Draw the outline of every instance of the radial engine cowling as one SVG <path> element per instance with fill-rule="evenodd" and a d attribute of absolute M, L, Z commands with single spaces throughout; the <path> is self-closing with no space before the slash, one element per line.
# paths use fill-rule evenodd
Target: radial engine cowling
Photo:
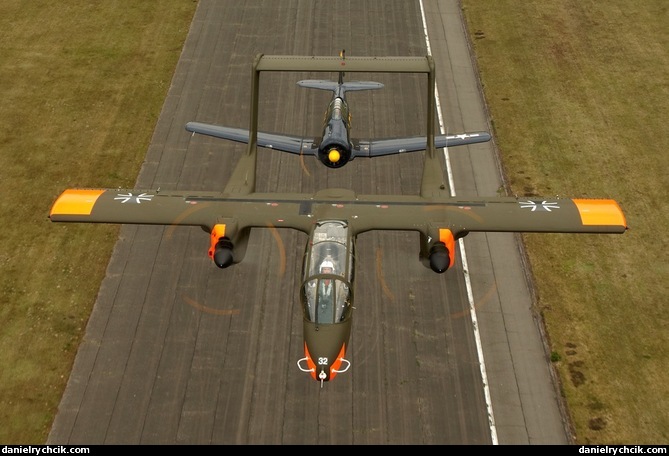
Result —
<path fill-rule="evenodd" d="M 338 144 L 331 144 L 323 147 L 318 151 L 318 159 L 326 166 L 330 168 L 339 168 L 344 166 L 350 160 L 351 156 L 350 150 Z"/>

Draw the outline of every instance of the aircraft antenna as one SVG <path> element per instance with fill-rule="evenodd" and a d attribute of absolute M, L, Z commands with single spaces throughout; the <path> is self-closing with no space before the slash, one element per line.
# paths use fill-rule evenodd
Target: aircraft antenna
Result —
<path fill-rule="evenodd" d="M 345 73 L 343 72 L 339 72 L 339 83 L 340 85 L 343 84 L 343 79 L 345 75 Z M 345 49 L 342 49 L 339 54 L 339 55 L 343 62 L 344 59 L 345 61 Z"/>

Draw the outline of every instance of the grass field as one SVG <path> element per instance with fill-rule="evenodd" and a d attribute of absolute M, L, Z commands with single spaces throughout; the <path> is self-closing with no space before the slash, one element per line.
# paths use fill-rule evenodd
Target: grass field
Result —
<path fill-rule="evenodd" d="M 669 137 L 665 131 L 669 113 L 669 3 L 662 0 L 630 1 L 626 0 L 496 1 L 463 0 L 463 4 L 508 182 L 515 195 L 567 195 L 575 197 L 610 197 L 619 201 L 631 228 L 624 236 L 524 235 L 538 294 L 538 309 L 544 317 L 575 430 L 577 443 L 669 443 L 669 357 L 667 303 L 669 296 L 669 236 L 664 228 L 669 224 Z"/>
<path fill-rule="evenodd" d="M 669 295 L 668 221 L 669 158 L 665 123 L 669 116 L 669 14 L 663 0 L 559 1 L 462 0 L 509 185 L 514 193 L 616 198 L 625 210 L 631 230 L 623 236 L 529 235 L 525 237 L 538 293 L 538 308 L 545 319 L 578 443 L 669 443 L 669 404 L 666 300 Z M 45 442 L 118 232 L 116 226 L 54 225 L 47 221 L 48 208 L 62 189 L 72 186 L 132 186 L 145 154 L 197 2 L 178 0 L 95 2 L 80 0 L 61 2 L 5 0 L 0 5 L 0 85 L 4 99 L 0 105 L 0 212 L 2 219 L 0 265 L 0 441 L 5 444 L 37 444 Z"/>
<path fill-rule="evenodd" d="M 46 219 L 51 203 L 62 190 L 70 186 L 133 186 L 145 155 L 197 3 L 179 0 L 96 2 L 77 0 L 62 2 L 3 0 L 0 4 L 0 85 L 3 97 L 0 106 L 0 187 L 3 197 L 0 201 L 2 251 L 0 255 L 0 319 L 3 323 L 0 341 L 0 443 L 44 443 L 70 372 L 74 356 L 103 277 L 119 229 L 113 226 L 57 226 Z"/>

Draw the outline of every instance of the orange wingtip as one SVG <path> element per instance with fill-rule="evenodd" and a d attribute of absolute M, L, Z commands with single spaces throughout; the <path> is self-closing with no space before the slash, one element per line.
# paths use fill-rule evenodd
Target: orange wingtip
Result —
<path fill-rule="evenodd" d="M 68 189 L 61 194 L 54 204 L 49 215 L 90 215 L 95 204 L 100 195 L 106 190 L 94 189 Z"/>
<path fill-rule="evenodd" d="M 627 226 L 625 217 L 621 209 L 616 201 L 608 199 L 573 199 L 580 214 L 583 225 L 618 226 Z"/>

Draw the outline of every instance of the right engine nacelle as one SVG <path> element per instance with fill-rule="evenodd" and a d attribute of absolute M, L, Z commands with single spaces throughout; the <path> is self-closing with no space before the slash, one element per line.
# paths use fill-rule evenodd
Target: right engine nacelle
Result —
<path fill-rule="evenodd" d="M 233 249 L 234 245 L 230 238 L 226 236 L 226 224 L 216 224 L 213 228 L 210 234 L 210 247 L 208 251 L 209 256 L 219 268 L 226 268 L 234 263 Z"/>
<path fill-rule="evenodd" d="M 234 259 L 233 254 L 233 244 L 231 240 L 226 237 L 223 237 L 218 240 L 213 249 L 210 249 L 209 254 L 213 260 L 216 265 L 220 268 L 226 268 L 233 264 Z"/>

